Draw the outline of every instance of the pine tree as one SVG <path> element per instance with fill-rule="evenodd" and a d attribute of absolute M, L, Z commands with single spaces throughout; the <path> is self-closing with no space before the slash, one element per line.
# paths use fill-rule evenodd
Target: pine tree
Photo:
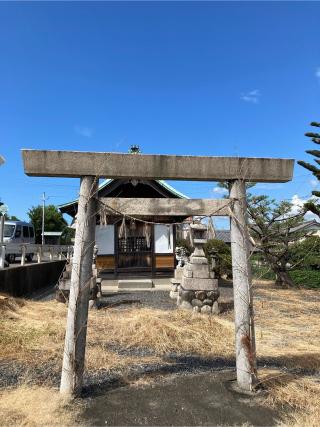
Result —
<path fill-rule="evenodd" d="M 248 196 L 248 209 L 249 225 L 251 236 L 254 238 L 257 249 L 276 276 L 276 285 L 287 287 L 293 286 L 293 282 L 289 274 L 290 267 L 289 264 L 292 245 L 305 237 L 306 231 L 299 229 L 303 222 L 303 211 L 298 214 L 292 214 L 293 207 L 292 203 L 285 201 L 277 202 L 265 195 L 255 196 Z"/>
<path fill-rule="evenodd" d="M 301 160 L 297 162 L 299 165 L 312 172 L 312 173 L 320 182 L 320 166 L 319 168 L 320 162 L 320 150 L 306 150 L 306 153 L 311 155 L 314 157 L 314 161 L 318 166 Z M 312 201 L 308 201 L 305 205 L 306 210 L 309 210 L 320 217 L 320 205 Z M 305 136 L 309 137 L 313 143 L 320 145 L 320 133 L 312 132 L 306 132 Z M 320 122 L 311 122 L 310 125 L 314 127 L 320 128 Z M 317 197 L 320 197 L 320 191 L 312 191 L 312 194 Z"/>

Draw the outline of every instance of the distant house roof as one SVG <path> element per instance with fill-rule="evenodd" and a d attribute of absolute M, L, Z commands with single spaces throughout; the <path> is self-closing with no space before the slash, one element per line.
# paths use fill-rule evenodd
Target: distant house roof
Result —
<path fill-rule="evenodd" d="M 231 243 L 231 234 L 230 230 L 215 230 L 216 235 L 216 239 L 219 240 L 220 240 L 226 243 Z"/>
<path fill-rule="evenodd" d="M 314 220 L 308 220 L 310 221 L 305 221 L 301 224 L 297 226 L 290 229 L 290 233 L 296 232 L 299 231 L 305 231 L 305 232 L 309 231 L 320 230 L 320 224 L 318 221 Z"/>

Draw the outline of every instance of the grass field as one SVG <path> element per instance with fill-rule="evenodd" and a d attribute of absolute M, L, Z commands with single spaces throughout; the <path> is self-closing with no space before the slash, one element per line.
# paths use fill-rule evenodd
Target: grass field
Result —
<path fill-rule="evenodd" d="M 112 376 L 122 380 L 126 384 L 146 384 L 171 371 L 162 367 L 175 367 L 178 357 L 197 356 L 198 366 L 211 360 L 213 365 L 217 359 L 229 366 L 234 363 L 234 337 L 232 308 L 216 318 L 176 311 L 155 310 L 135 304 L 131 306 L 106 308 L 96 311 L 90 311 L 86 360 L 86 380 L 92 389 L 96 383 Z M 1 326 L 0 331 L 0 364 L 2 372 L 0 379 L 0 426 L 16 425 L 27 426 L 50 425 L 68 425 L 81 424 L 81 414 L 86 404 L 86 399 L 78 399 L 72 403 L 62 400 L 58 392 L 66 317 L 66 306 L 55 301 L 41 302 L 1 298 L 0 303 Z M 262 387 L 267 391 L 263 404 L 283 408 L 283 415 L 278 423 L 294 426 L 318 426 L 320 422 L 319 398 L 320 394 L 319 372 L 320 368 L 320 343 L 319 312 L 320 293 L 312 290 L 280 290 L 273 287 L 271 282 L 259 282 L 255 287 L 256 334 L 259 365 L 259 377 Z"/>

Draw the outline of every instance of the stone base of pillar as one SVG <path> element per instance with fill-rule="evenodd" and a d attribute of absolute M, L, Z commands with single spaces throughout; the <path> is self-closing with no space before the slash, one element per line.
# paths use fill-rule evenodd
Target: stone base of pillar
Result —
<path fill-rule="evenodd" d="M 170 280 L 171 284 L 170 294 L 170 298 L 176 300 L 178 297 L 178 290 L 182 280 L 184 267 L 177 266 L 174 272 L 174 278 L 173 278 Z"/>
<path fill-rule="evenodd" d="M 72 259 L 69 264 L 67 264 L 63 273 L 56 288 L 56 294 L 55 296 L 57 301 L 63 303 L 68 303 L 71 283 Z M 92 277 L 90 281 L 90 289 L 89 304 L 89 308 L 93 308 L 97 306 L 97 302 L 102 295 L 101 292 L 101 279 L 97 277 L 97 271 L 95 266 L 93 263 L 92 270 Z"/>
<path fill-rule="evenodd" d="M 178 295 L 178 291 L 181 283 L 181 279 L 172 278 L 171 280 L 170 297 L 172 299 L 177 299 Z"/>
<path fill-rule="evenodd" d="M 195 312 L 199 313 L 212 314 L 219 314 L 220 310 L 219 309 L 218 300 L 220 293 L 217 288 L 208 290 L 202 290 L 186 289 L 181 285 L 179 288 L 177 302 L 178 308 Z"/>
<path fill-rule="evenodd" d="M 181 281 L 183 276 L 184 266 L 183 267 L 177 266 L 174 272 L 174 278 Z"/>

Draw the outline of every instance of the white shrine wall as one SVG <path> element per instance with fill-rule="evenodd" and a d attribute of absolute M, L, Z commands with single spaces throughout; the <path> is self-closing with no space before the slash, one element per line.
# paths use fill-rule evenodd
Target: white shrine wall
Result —
<path fill-rule="evenodd" d="M 173 227 L 174 226 L 170 225 L 169 226 L 160 224 L 156 224 L 154 227 L 155 250 L 155 253 L 158 254 L 164 253 L 168 254 L 169 253 L 173 253 Z"/>
<path fill-rule="evenodd" d="M 114 225 L 112 225 L 108 224 L 108 225 L 102 227 L 99 225 L 96 226 L 96 235 L 95 233 L 96 244 L 98 247 L 98 255 L 114 255 L 114 249 L 115 245 L 114 238 Z"/>

